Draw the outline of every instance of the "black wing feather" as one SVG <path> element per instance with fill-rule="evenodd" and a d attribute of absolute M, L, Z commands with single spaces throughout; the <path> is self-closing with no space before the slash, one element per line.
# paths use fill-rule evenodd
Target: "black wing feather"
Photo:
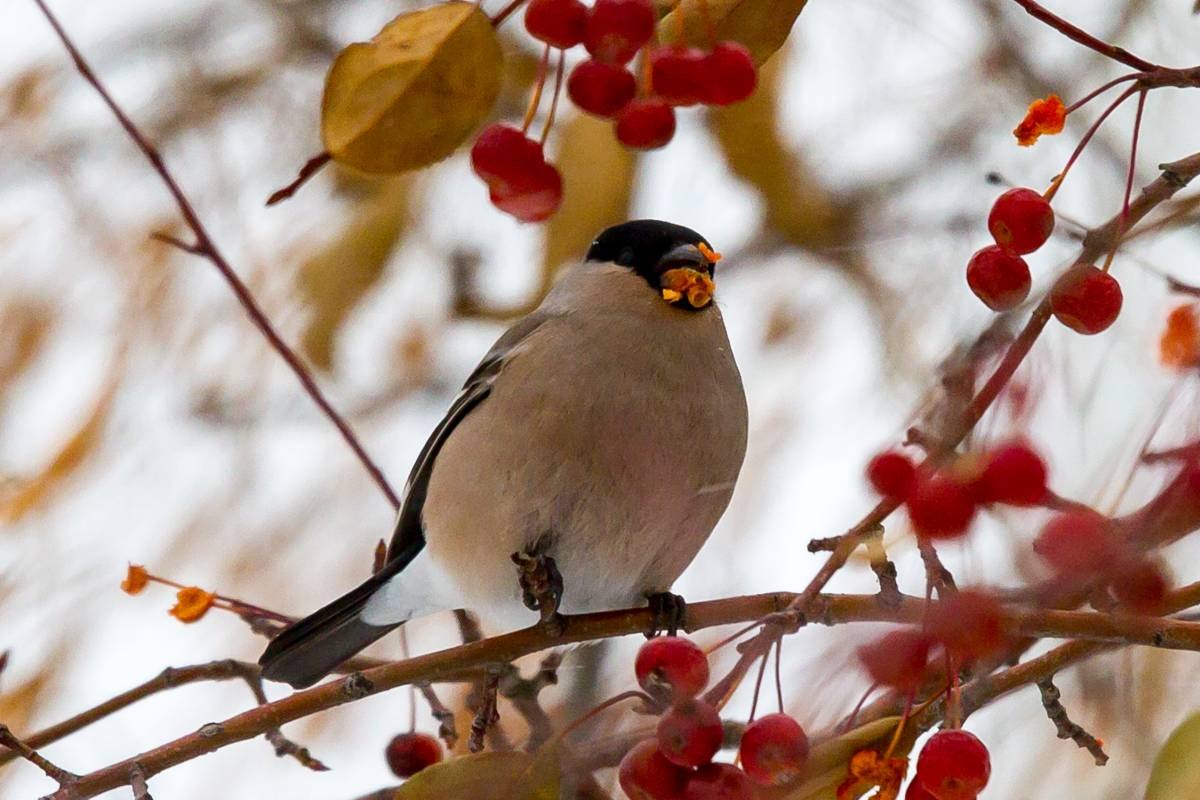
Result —
<path fill-rule="evenodd" d="M 439 452 L 460 422 L 489 395 L 494 381 L 516 346 L 546 320 L 548 316 L 535 313 L 519 321 L 500 338 L 467 380 L 445 416 L 434 430 L 419 454 L 406 484 L 404 498 L 383 568 L 364 583 L 315 612 L 284 629 L 270 643 L 259 660 L 263 677 L 301 688 L 313 684 L 343 662 L 402 623 L 377 626 L 362 622 L 361 612 L 373 595 L 407 566 L 425 546 L 422 513 L 434 462 Z"/>

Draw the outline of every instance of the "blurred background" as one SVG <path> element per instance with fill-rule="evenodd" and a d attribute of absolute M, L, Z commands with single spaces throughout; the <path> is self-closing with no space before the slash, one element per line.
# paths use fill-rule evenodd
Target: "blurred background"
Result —
<path fill-rule="evenodd" d="M 317 123 L 324 72 L 341 46 L 367 37 L 409 4 L 371 0 L 56 0 L 52 7 L 118 99 L 158 145 L 219 244 L 397 487 L 463 378 L 510 318 L 534 306 L 559 266 L 580 256 L 597 230 L 628 217 L 653 216 L 696 227 L 725 254 L 719 295 L 751 406 L 750 452 L 735 498 L 715 536 L 675 588 L 690 600 L 803 587 L 825 556 L 806 553 L 808 539 L 841 533 L 872 504 L 861 468 L 943 394 L 941 367 L 995 320 L 965 286 L 964 263 L 987 240 L 986 213 L 1005 182 L 1044 188 L 1103 105 L 1070 117 L 1065 134 L 1019 149 L 1010 133 L 1031 99 L 1056 91 L 1069 103 L 1125 69 L 1065 40 L 1004 0 L 812 1 L 747 103 L 717 112 L 683 111 L 678 136 L 666 149 L 637 157 L 617 147 L 608 125 L 569 112 L 558 121 L 550 145 L 567 183 L 565 208 L 545 226 L 522 226 L 492 208 L 462 153 L 418 174 L 379 180 L 328 168 L 287 203 L 267 209 L 262 202 L 320 148 Z M 174 597 L 160 586 L 130 598 L 117 588 L 128 562 L 288 614 L 306 613 L 367 575 L 377 539 L 388 536 L 392 511 L 332 429 L 250 324 L 211 265 L 148 238 L 153 231 L 186 236 L 164 188 L 69 61 L 31 1 L 11 0 L 0 13 L 0 651 L 11 651 L 0 681 L 0 721 L 27 735 L 174 666 L 230 657 L 254 661 L 265 643 L 233 615 L 214 613 L 189 626 L 166 615 Z M 1200 204 L 1193 189 L 1153 218 L 1163 221 L 1116 256 L 1127 305 L 1113 330 L 1088 339 L 1051 324 L 976 441 L 1026 432 L 1049 457 L 1055 490 L 1107 510 L 1131 509 L 1152 495 L 1165 473 L 1133 464 L 1147 440 L 1167 447 L 1200 430 L 1195 378 L 1159 366 L 1155 348 L 1171 299 L 1163 275 L 1200 283 Z M 1098 658 L 1059 678 L 1069 712 L 1105 742 L 1113 761 L 1100 770 L 1074 745 L 1057 741 L 1031 687 L 978 712 L 967 724 L 991 747 L 996 778 L 985 797 L 1140 797 L 1150 762 L 1166 733 L 1200 702 L 1193 655 L 1135 650 Z M 312 774 L 255 739 L 191 762 L 150 780 L 155 797 L 351 798 L 393 782 L 381 754 L 389 738 L 409 726 L 410 692 L 400 689 L 290 725 L 286 731 L 334 769 Z M 250 707 L 244 685 L 198 684 L 159 695 L 47 748 L 47 757 L 82 774 Z M 1130 146 L 1133 103 L 1112 116 L 1058 195 L 1056 237 L 1032 258 L 1036 292 L 1072 259 L 1079 230 L 1119 212 Z M 866 686 L 852 653 L 878 626 L 804 630 L 785 641 L 783 682 L 789 709 L 816 731 L 846 715 Z M 1055 1 L 1055 12 L 1153 61 L 1180 67 L 1200 61 L 1200 23 L 1189 0 Z M 1042 519 L 1037 511 L 985 516 L 968 542 L 944 550 L 959 583 L 1012 586 L 1039 575 L 1028 546 Z M 542 700 L 559 721 L 630 685 L 637 636 L 571 652 Z M 1199 151 L 1200 92 L 1162 89 L 1149 96 L 1134 179 L 1138 187 L 1157 175 L 1155 165 Z M 539 55 L 516 18 L 503 27 L 508 69 L 497 116 L 513 120 L 522 113 Z M 923 591 L 923 573 L 904 519 L 896 516 L 886 537 L 906 591 Z M 0 795 L 32 798 L 54 787 L 28 763 L 0 769 Z M 415 653 L 454 644 L 458 632 L 449 614 L 408 626 Z M 1197 580 L 1197 547 L 1185 541 L 1168 551 L 1177 581 Z M 871 570 L 855 561 L 832 584 L 839 591 L 874 591 Z M 502 707 L 507 732 L 519 743 L 525 733 L 519 715 Z M 444 687 L 441 699 L 461 711 L 462 687 Z M 750 696 L 745 686 L 728 713 L 745 718 Z M 418 702 L 418 728 L 436 730 L 425 703 Z M 604 717 L 599 732 L 630 721 L 619 712 Z M 376 652 L 400 656 L 392 636 Z"/>

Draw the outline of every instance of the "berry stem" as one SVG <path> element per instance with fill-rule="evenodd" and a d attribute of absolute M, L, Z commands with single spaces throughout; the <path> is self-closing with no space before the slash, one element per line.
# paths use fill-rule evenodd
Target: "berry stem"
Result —
<path fill-rule="evenodd" d="M 758 675 L 757 675 L 748 722 L 753 722 L 756 717 L 757 706 L 766 668 L 770 655 L 769 649 L 762 654 Z"/>
<path fill-rule="evenodd" d="M 492 28 L 498 28 L 510 16 L 524 4 L 527 0 L 510 0 L 510 2 L 499 11 L 491 20 Z"/>
<path fill-rule="evenodd" d="M 1140 79 L 1145 73 L 1129 73 L 1129 74 L 1116 78 L 1106 83 L 1094 90 L 1066 108 L 1065 115 L 1069 115 L 1078 110 L 1101 94 L 1102 94 L 1115 86 L 1127 81 Z"/>
<path fill-rule="evenodd" d="M 547 44 L 540 59 L 536 81 L 521 128 L 523 134 L 527 134 L 539 107 L 548 70 L 548 63 L 551 46 Z"/>
<path fill-rule="evenodd" d="M 1106 257 L 1102 270 L 1108 273 L 1116 252 L 1126 231 L 1135 169 L 1139 137 L 1144 107 L 1148 92 L 1144 89 L 1139 92 L 1131 141 L 1131 152 L 1120 220 L 1113 244 Z"/>
<path fill-rule="evenodd" d="M 554 122 L 556 114 L 563 82 L 565 63 L 565 50 L 560 50 L 556 69 L 554 90 L 547 118 L 540 137 L 540 143 L 544 148 L 550 131 Z"/>
<path fill-rule="evenodd" d="M 780 714 L 785 713 L 781 676 L 782 636 L 776 641 L 774 669 L 778 710 Z"/>
<path fill-rule="evenodd" d="M 565 727 L 548 746 L 563 739 L 591 719 L 608 709 L 626 700 L 633 699 L 641 699 L 648 708 L 655 708 L 655 701 L 642 691 L 630 690 L 619 694 L 602 702 Z"/>
<path fill-rule="evenodd" d="M 1050 186 L 1043 195 L 1047 201 L 1051 201 L 1057 193 L 1069 171 L 1105 120 L 1113 112 L 1127 99 L 1139 89 L 1135 86 L 1129 88 L 1118 96 L 1101 114 L 1095 122 L 1087 130 L 1061 172 L 1055 177 Z"/>

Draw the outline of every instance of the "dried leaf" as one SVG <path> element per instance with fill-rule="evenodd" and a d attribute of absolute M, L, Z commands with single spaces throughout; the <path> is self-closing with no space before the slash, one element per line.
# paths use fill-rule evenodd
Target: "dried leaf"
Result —
<path fill-rule="evenodd" d="M 1200 800 L 1200 711 L 1188 717 L 1172 732 L 1156 757 L 1151 773 L 1144 800 Z"/>
<path fill-rule="evenodd" d="M 358 201 L 351 220 L 336 238 L 305 259 L 297 275 L 298 291 L 311 309 L 312 314 L 302 336 L 302 349 L 310 362 L 327 371 L 332 368 L 333 347 L 337 332 L 355 306 L 378 280 L 388 259 L 402 235 L 408 220 L 410 183 L 407 179 L 391 180 Z"/>
<path fill-rule="evenodd" d="M 682 39 L 689 44 L 702 47 L 710 44 L 709 24 L 705 19 L 710 20 L 717 40 L 733 39 L 742 43 L 750 50 L 756 64 L 761 65 L 784 44 L 796 19 L 808 0 L 682 0 L 678 7 L 659 22 L 659 38 L 669 44 L 679 41 L 682 26 Z"/>
<path fill-rule="evenodd" d="M 396 792 L 393 800 L 445 800 L 449 798 L 470 798 L 474 800 L 515 800 L 510 791 L 534 763 L 534 757 L 528 753 L 511 751 L 507 752 L 484 752 L 450 759 L 426 768 L 405 782 Z"/>
<path fill-rule="evenodd" d="M 51 317 L 49 309 L 32 303 L 15 303 L 0 310 L 0 394 L 31 364 L 40 350 L 50 326 Z"/>
<path fill-rule="evenodd" d="M 850 207 L 840 202 L 822 183 L 813 169 L 785 145 L 777 115 L 780 76 L 785 58 L 781 55 L 760 70 L 758 88 L 752 96 L 738 106 L 714 110 L 708 117 L 711 128 L 731 170 L 760 192 L 766 207 L 766 224 L 796 246 L 811 250 L 821 250 L 844 242 L 853 235 L 854 217 Z"/>
<path fill-rule="evenodd" d="M 355 43 L 341 51 L 327 77 L 322 105 L 322 136 L 325 148 L 338 162 L 372 173 L 398 173 L 430 164 L 449 156 L 486 117 L 498 95 L 503 67 L 501 50 L 489 18 L 474 3 L 450 2 L 395 17 L 370 43 Z"/>
<path fill-rule="evenodd" d="M 108 416 L 119 380 L 119 368 L 103 387 L 88 416 L 79 428 L 61 447 L 46 467 L 36 475 L 23 482 L 0 500 L 0 522 L 16 522 L 46 500 L 51 491 L 80 466 L 96 447 Z"/>
<path fill-rule="evenodd" d="M 45 667 L 28 679 L 10 689 L 0 690 L 0 719 L 14 731 L 29 730 L 31 720 L 39 709 L 41 701 L 47 699 L 47 691 L 51 682 L 53 667 Z M 44 664 L 58 664 L 56 660 L 47 660 Z M 64 654 L 60 650 L 55 653 L 60 658 Z"/>
<path fill-rule="evenodd" d="M 612 123 L 584 114 L 576 114 L 560 131 L 558 165 L 563 176 L 564 198 L 559 211 L 545 223 L 545 249 L 543 261 L 543 285 L 547 287 L 556 270 L 564 263 L 581 258 L 597 232 L 628 217 L 637 156 L 619 144 L 612 132 Z"/>

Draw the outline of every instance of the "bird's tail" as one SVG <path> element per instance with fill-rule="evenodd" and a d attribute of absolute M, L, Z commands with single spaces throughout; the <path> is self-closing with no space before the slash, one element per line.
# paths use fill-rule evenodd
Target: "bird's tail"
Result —
<path fill-rule="evenodd" d="M 258 661 L 265 679 L 287 683 L 297 689 L 312 685 L 349 658 L 409 619 L 417 610 L 382 620 L 381 624 L 371 624 L 363 620 L 363 613 L 372 597 L 382 590 L 414 561 L 424 548 L 424 537 L 414 537 L 408 546 L 391 552 L 384 566 L 364 583 L 313 613 L 288 626 L 273 638 Z"/>
<path fill-rule="evenodd" d="M 385 570 L 317 611 L 285 628 L 273 638 L 259 660 L 264 678 L 289 684 L 297 689 L 310 686 L 352 656 L 403 623 L 399 622 L 382 625 L 371 625 L 361 620 L 360 615 L 370 598 L 394 575 Z"/>

